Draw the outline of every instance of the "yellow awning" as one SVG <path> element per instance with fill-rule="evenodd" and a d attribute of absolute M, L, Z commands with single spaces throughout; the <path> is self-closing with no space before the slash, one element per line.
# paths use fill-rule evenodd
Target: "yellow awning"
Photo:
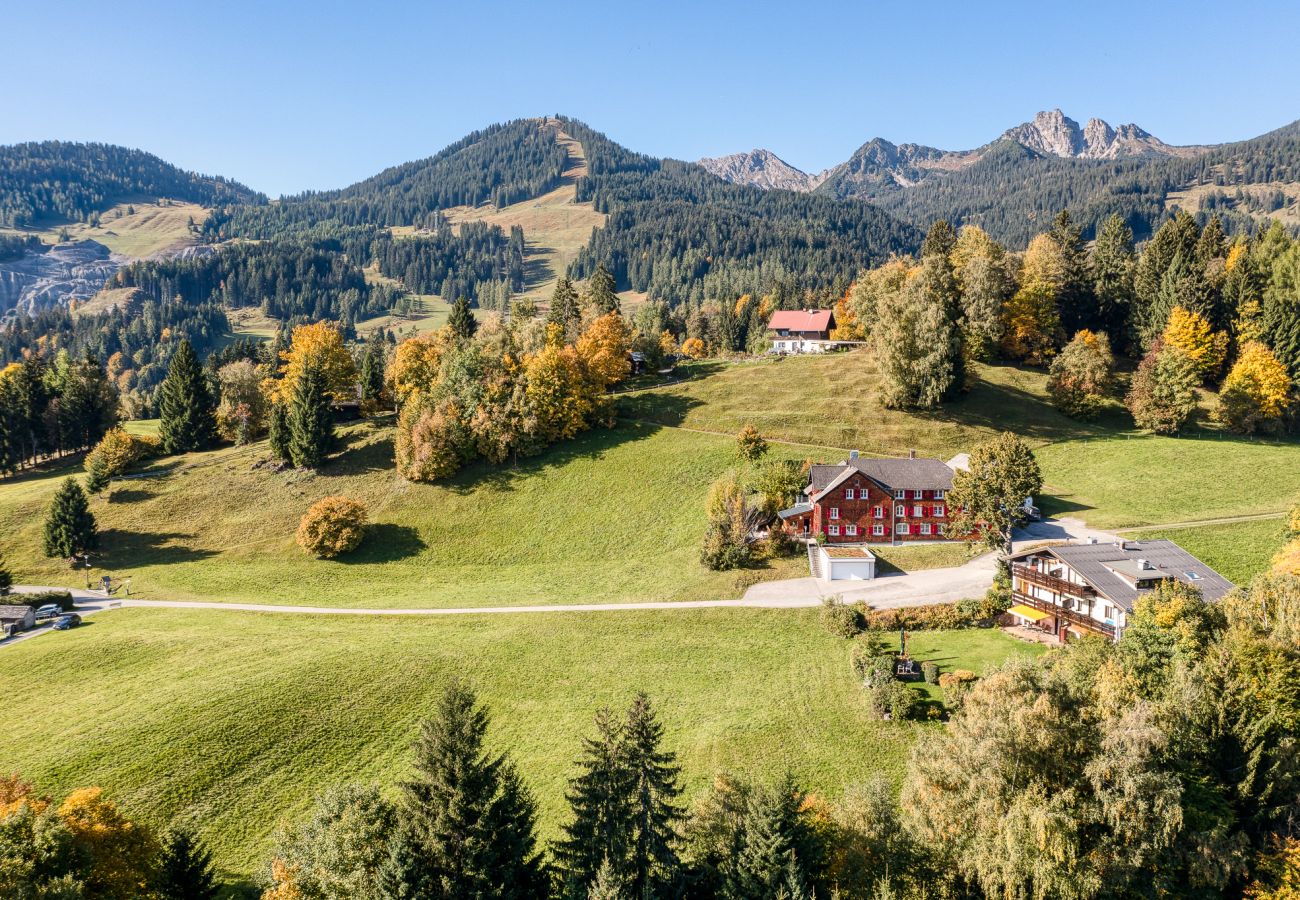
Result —
<path fill-rule="evenodd" d="M 1049 618 L 1051 614 L 1036 609 L 1023 604 L 1016 604 L 1009 608 L 1008 612 L 1015 615 L 1037 622 L 1045 618 Z"/>

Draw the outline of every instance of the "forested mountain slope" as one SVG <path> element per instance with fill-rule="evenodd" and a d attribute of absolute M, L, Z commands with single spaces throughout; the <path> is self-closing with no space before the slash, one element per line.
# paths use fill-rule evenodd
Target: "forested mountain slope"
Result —
<path fill-rule="evenodd" d="M 86 222 L 118 200 L 140 197 L 163 197 L 209 206 L 234 203 L 251 204 L 262 202 L 265 198 L 248 188 L 228 179 L 184 171 L 147 152 L 109 145 L 49 141 L 0 146 L 0 226 L 17 227 L 28 226 L 50 219 Z"/>
<path fill-rule="evenodd" d="M 1113 212 L 1125 218 L 1139 240 L 1149 236 L 1173 212 L 1179 193 L 1197 187 L 1210 189 L 1208 202 L 1198 202 L 1191 212 L 1219 212 L 1229 232 L 1252 227 L 1257 220 L 1295 203 L 1294 198 L 1269 210 L 1273 195 L 1261 197 L 1258 186 L 1300 184 L 1300 122 L 1259 137 L 1217 147 L 1195 157 L 1137 157 L 1113 160 L 1069 159 L 1042 154 L 1011 140 L 1003 141 L 969 167 L 904 188 L 886 186 L 870 195 L 873 202 L 916 224 L 942 218 L 961 224 L 979 224 L 995 238 L 1021 248 L 1060 210 L 1068 207 L 1088 237 Z"/>

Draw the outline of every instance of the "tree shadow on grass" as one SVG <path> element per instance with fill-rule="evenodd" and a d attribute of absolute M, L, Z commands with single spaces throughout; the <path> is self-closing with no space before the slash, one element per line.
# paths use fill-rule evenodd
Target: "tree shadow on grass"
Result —
<path fill-rule="evenodd" d="M 216 551 L 193 548 L 181 542 L 194 538 L 193 534 L 137 532 L 120 529 L 105 529 L 99 533 L 99 545 L 104 563 L 120 569 L 164 565 L 197 561 L 215 556 Z"/>
<path fill-rule="evenodd" d="M 133 503 L 151 499 L 155 496 L 155 492 L 143 486 L 120 489 L 111 489 L 105 498 L 107 503 L 116 504 Z"/>
<path fill-rule="evenodd" d="M 386 523 L 374 523 L 367 528 L 365 538 L 359 547 L 351 553 L 340 556 L 335 561 L 346 564 L 368 564 L 393 562 L 409 558 L 417 555 L 428 547 L 415 527 Z"/>
<path fill-rule="evenodd" d="M 391 432 L 380 434 L 383 425 L 373 424 L 368 427 L 355 430 L 344 435 L 339 452 L 328 459 L 322 470 L 327 475 L 354 476 L 393 469 L 394 453 L 394 441 Z"/>

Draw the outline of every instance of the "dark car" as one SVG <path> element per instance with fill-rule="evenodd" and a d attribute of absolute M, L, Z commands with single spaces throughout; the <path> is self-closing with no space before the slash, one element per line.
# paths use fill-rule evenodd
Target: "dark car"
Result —
<path fill-rule="evenodd" d="M 53 627 L 56 630 L 68 630 L 81 624 L 81 617 L 76 614 L 67 614 L 59 618 L 54 622 Z"/>

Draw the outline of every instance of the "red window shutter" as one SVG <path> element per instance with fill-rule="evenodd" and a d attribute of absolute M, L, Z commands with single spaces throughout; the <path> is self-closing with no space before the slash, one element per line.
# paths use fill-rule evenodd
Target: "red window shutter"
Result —
<path fill-rule="evenodd" d="M 920 535 L 920 527 L 919 523 L 913 523 L 910 527 L 910 533 L 913 535 Z"/>
<path fill-rule="evenodd" d="M 921 508 L 921 512 L 923 517 L 927 517 L 931 515 L 931 508 L 924 504 Z"/>

